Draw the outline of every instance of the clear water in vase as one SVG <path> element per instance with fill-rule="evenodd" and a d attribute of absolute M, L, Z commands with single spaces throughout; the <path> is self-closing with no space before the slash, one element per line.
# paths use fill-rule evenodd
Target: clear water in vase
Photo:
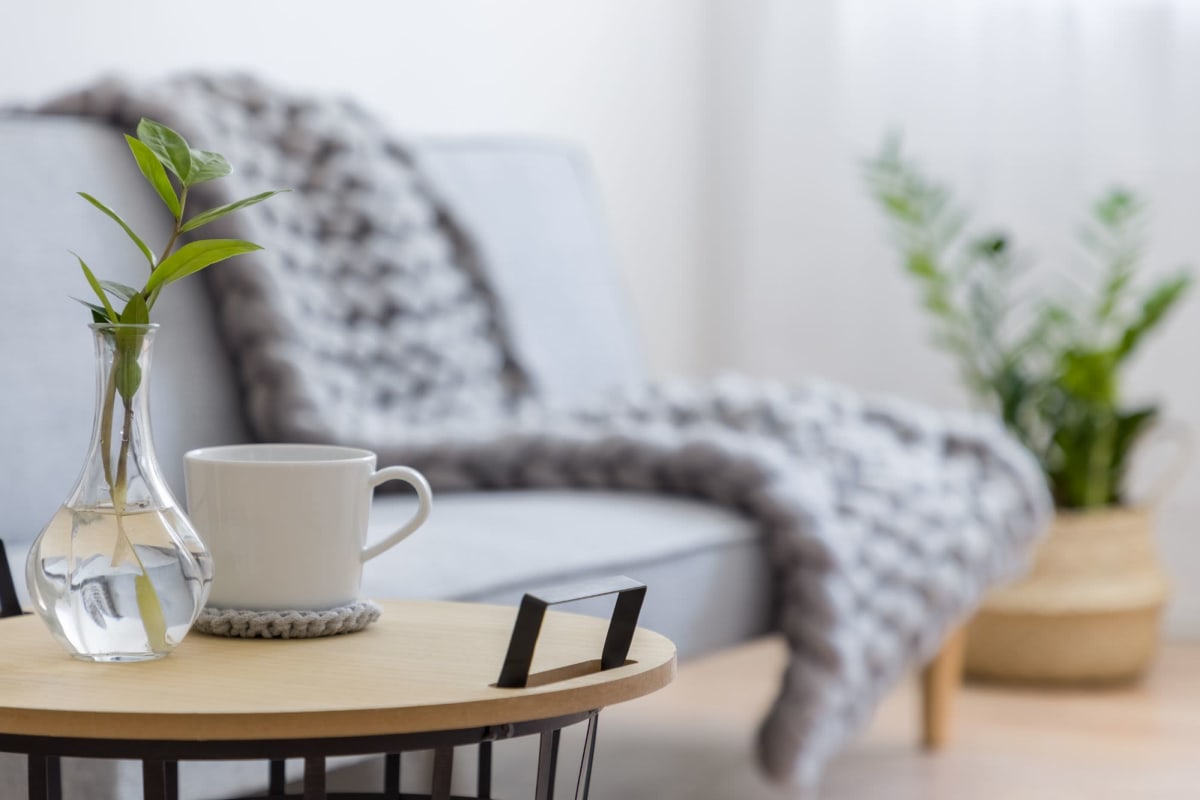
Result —
<path fill-rule="evenodd" d="M 27 579 L 35 604 L 52 632 L 76 657 L 96 661 L 136 661 L 161 657 L 171 651 L 187 633 L 208 592 L 212 574 L 211 559 L 201 545 L 194 550 L 181 546 L 171 532 L 191 527 L 174 507 L 159 509 L 134 508 L 118 516 L 111 507 L 70 508 L 63 505 L 45 529 L 36 557 L 27 562 Z"/>

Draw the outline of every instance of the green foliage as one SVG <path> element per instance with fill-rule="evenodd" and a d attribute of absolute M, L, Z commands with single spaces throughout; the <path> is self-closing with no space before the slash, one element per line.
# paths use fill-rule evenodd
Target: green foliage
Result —
<path fill-rule="evenodd" d="M 160 287 L 197 272 L 207 267 L 236 255 L 261 249 L 257 244 L 239 240 L 204 240 L 186 244 L 162 261 L 147 281 L 146 290 L 152 292 Z"/>
<path fill-rule="evenodd" d="M 1019 284 L 1024 266 L 1004 234 L 965 235 L 966 215 L 954 205 L 947 189 L 927 179 L 902 153 L 897 139 L 889 139 L 867 166 L 867 178 L 874 197 L 891 220 L 906 269 L 920 291 L 921 303 L 933 321 L 935 342 L 956 359 L 966 386 L 975 398 L 995 410 L 1015 436 L 1038 457 L 1057 504 L 1063 508 L 1095 508 L 1124 502 L 1123 484 L 1132 449 L 1157 417 L 1157 407 L 1125 408 L 1120 397 L 1120 371 L 1149 334 L 1161 324 L 1191 286 L 1192 275 L 1184 269 L 1144 290 L 1134 284 L 1144 245 L 1145 206 L 1137 197 L 1119 188 L 1108 191 L 1095 203 L 1079 237 L 1098 280 L 1094 290 L 1081 290 L 1066 301 L 1024 292 Z"/>
<path fill-rule="evenodd" d="M 258 245 L 240 240 L 206 240 L 194 241 L 175 249 L 181 235 L 238 210 L 262 202 L 280 191 L 268 191 L 212 209 L 199 212 L 184 222 L 188 191 L 193 185 L 229 175 L 233 169 L 221 154 L 190 147 L 185 138 L 169 127 L 148 119 L 142 119 L 137 128 L 137 137 L 125 136 L 139 171 L 162 200 L 174 219 L 173 229 L 160 255 L 156 256 L 144 239 L 136 234 L 117 212 L 88 193 L 80 192 L 80 196 L 120 226 L 149 264 L 150 274 L 142 290 L 109 281 L 98 281 L 81 258 L 80 263 L 91 286 L 101 301 L 100 307 L 86 302 L 95 321 L 117 324 L 144 317 L 146 323 L 163 286 L 239 254 L 261 249 Z M 109 300 L 110 296 L 124 305 L 119 313 Z M 177 190 L 168 173 L 179 179 Z"/>
<path fill-rule="evenodd" d="M 277 193 L 273 191 L 269 191 L 197 214 L 190 219 L 180 228 L 181 232 L 187 232 L 211 222 L 237 210 L 262 201 Z"/>
<path fill-rule="evenodd" d="M 110 321 L 117 316 L 100 282 L 82 258 L 76 255 L 78 261 L 89 285 L 100 300 L 103 308 L 97 309 L 104 314 Z M 93 306 L 93 311 L 98 310 Z"/>
<path fill-rule="evenodd" d="M 148 119 L 142 118 L 137 127 L 137 138 L 149 148 L 162 164 L 182 181 L 185 187 L 189 185 L 189 180 L 192 170 L 192 163 L 189 145 L 181 135 L 166 126 Z"/>
<path fill-rule="evenodd" d="M 154 255 L 146 244 L 117 213 L 113 211 L 88 193 L 80 192 L 78 194 L 119 225 L 144 255 L 151 268 L 153 268 L 155 263 Z"/>
<path fill-rule="evenodd" d="M 116 223 L 132 241 L 149 265 L 149 277 L 141 290 L 111 281 L 99 281 L 81 257 L 79 263 L 91 288 L 100 301 L 99 305 L 86 302 L 95 323 L 143 325 L 150 323 L 150 314 L 163 286 L 237 255 L 261 249 L 258 245 L 240 240 L 204 240 L 191 242 L 175 249 L 180 235 L 234 211 L 261 202 L 279 192 L 269 191 L 194 215 L 187 223 L 182 222 L 189 188 L 195 184 L 229 175 L 232 169 L 226 159 L 217 153 L 191 148 L 183 136 L 166 126 L 148 119 L 142 119 L 137 128 L 137 137 L 125 137 L 141 173 L 163 201 L 174 220 L 173 229 L 161 254 L 157 258 L 150 247 L 117 212 L 87 192 L 79 192 L 80 196 Z M 128 402 L 140 384 L 141 375 L 136 363 L 136 353 L 141 341 L 137 333 L 125 333 L 118 339 L 117 358 L 121 362 L 113 366 L 120 395 Z M 179 190 L 172 184 L 168 171 L 179 179 Z M 120 301 L 122 308 L 119 312 L 112 300 Z"/>
<path fill-rule="evenodd" d="M 156 191 L 164 202 L 175 219 L 179 219 L 181 215 L 181 208 L 179 198 L 167 175 L 163 164 L 149 147 L 141 141 L 126 134 L 126 140 L 138 166 L 143 175 Z"/>

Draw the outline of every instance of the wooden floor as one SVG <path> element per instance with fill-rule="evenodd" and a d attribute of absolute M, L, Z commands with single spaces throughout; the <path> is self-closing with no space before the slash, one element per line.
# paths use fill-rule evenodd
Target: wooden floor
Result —
<path fill-rule="evenodd" d="M 1147 682 L 1133 688 L 1087 691 L 1043 691 L 967 686 L 960 697 L 953 743 L 941 753 L 926 756 L 916 748 L 917 698 L 914 680 L 887 699 L 870 729 L 832 764 L 819 796 L 823 800 L 942 800 L 1026 800 L 1200 798 L 1200 647 L 1167 648 Z M 683 666 L 675 684 L 656 695 L 607 710 L 602 718 L 592 799 L 653 798 L 657 800 L 751 800 L 814 796 L 764 785 L 754 768 L 750 751 L 757 722 L 771 698 L 785 656 L 781 642 L 767 640 Z"/>
<path fill-rule="evenodd" d="M 591 800 L 1016 800 L 1200 800 L 1200 646 L 1167 648 L 1147 681 L 1133 688 L 1086 691 L 1041 691 L 966 685 L 960 694 L 951 745 L 937 754 L 925 754 L 918 747 L 918 696 L 915 677 L 886 699 L 870 728 L 832 763 L 818 794 L 765 784 L 753 763 L 752 748 L 757 725 L 772 698 L 786 655 L 781 641 L 770 639 L 683 665 L 675 683 L 654 695 L 606 709 L 601 716 Z M 495 797 L 533 797 L 537 738 L 526 737 L 497 744 Z M 556 797 L 572 797 L 584 726 L 575 726 L 563 732 Z M 363 771 L 349 770 L 331 779 L 331 790 L 378 788 L 377 765 Z M 455 795 L 474 791 L 473 758 L 455 759 Z M 428 769 L 406 761 L 407 790 L 428 790 Z"/>

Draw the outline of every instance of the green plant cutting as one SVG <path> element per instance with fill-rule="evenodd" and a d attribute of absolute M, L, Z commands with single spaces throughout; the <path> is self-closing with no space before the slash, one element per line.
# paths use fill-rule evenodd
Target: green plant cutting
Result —
<path fill-rule="evenodd" d="M 199 239 L 180 245 L 180 237 L 231 213 L 263 201 L 280 192 L 269 191 L 187 216 L 189 190 L 198 184 L 224 177 L 233 172 L 229 162 L 218 153 L 192 148 L 179 133 L 153 120 L 141 119 L 135 136 L 125 137 L 139 170 L 167 207 L 174 221 L 170 235 L 158 255 L 117 213 L 87 192 L 79 195 L 119 225 L 147 261 L 147 278 L 141 289 L 97 278 L 85 260 L 75 255 L 86 278 L 99 303 L 86 302 L 95 323 L 114 325 L 115 349 L 101 411 L 101 441 L 104 476 L 110 492 L 118 532 L 112 565 L 131 559 L 141 573 L 135 579 L 137 601 L 152 648 L 165 644 L 166 624 L 157 591 L 125 530 L 122 518 L 126 512 L 127 476 L 134 397 L 143 380 L 137 358 L 155 305 L 165 286 L 234 256 L 261 249 L 258 244 L 236 239 Z M 124 417 L 114 464 L 111 436 L 119 396 Z"/>
<path fill-rule="evenodd" d="M 967 218 L 945 187 L 925 177 L 916 165 L 905 158 L 897 138 L 891 138 L 867 165 L 867 179 L 875 199 L 891 221 L 907 272 L 919 288 L 922 305 L 933 321 L 935 342 L 955 358 L 966 386 L 974 398 L 998 413 L 1009 430 L 1038 458 L 1058 508 L 1089 509 L 1125 504 L 1124 481 L 1132 449 L 1159 416 L 1158 406 L 1126 404 L 1120 390 L 1121 371 L 1144 342 L 1184 297 L 1193 279 L 1186 267 L 1141 289 L 1137 280 L 1145 245 L 1146 205 L 1123 188 L 1106 191 L 1092 206 L 1080 234 L 1091 283 L 1075 288 L 1067 298 L 1036 291 L 1023 280 L 1026 264 L 1003 233 L 967 234 Z"/>

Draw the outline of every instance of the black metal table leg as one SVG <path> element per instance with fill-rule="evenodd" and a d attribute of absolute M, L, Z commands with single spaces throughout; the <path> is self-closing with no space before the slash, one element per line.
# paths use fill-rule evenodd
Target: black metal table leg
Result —
<path fill-rule="evenodd" d="M 311 756 L 305 758 L 304 783 L 304 800 L 327 800 L 326 787 L 326 765 L 324 756 Z"/>
<path fill-rule="evenodd" d="M 400 800 L 401 782 L 401 753 L 390 753 L 385 756 L 385 769 L 384 796 L 385 800 Z"/>
<path fill-rule="evenodd" d="M 62 800 L 61 759 L 59 756 L 49 756 L 47 759 L 47 797 L 51 800 Z"/>
<path fill-rule="evenodd" d="M 435 755 L 430 800 L 450 800 L 453 769 L 454 747 L 437 747 L 435 751 Z"/>
<path fill-rule="evenodd" d="M 19 602 L 3 542 L 0 540 L 0 618 L 5 617 L 19 616 L 23 613 Z"/>
<path fill-rule="evenodd" d="M 580 767 L 575 796 L 576 800 L 587 800 L 590 788 L 590 783 L 594 758 L 597 726 L 599 712 L 595 711 L 589 715 Z"/>
<path fill-rule="evenodd" d="M 47 757 L 43 755 L 30 753 L 27 758 L 28 794 L 29 800 L 47 800 L 48 796 L 47 775 Z"/>
<path fill-rule="evenodd" d="M 286 760 L 280 759 L 274 759 L 269 762 L 269 774 L 268 795 L 273 798 L 278 797 L 284 797 L 286 789 Z"/>
<path fill-rule="evenodd" d="M 178 762 L 173 760 L 165 763 L 165 793 L 168 800 L 178 800 Z"/>
<path fill-rule="evenodd" d="M 166 766 L 164 761 L 156 759 L 144 759 L 142 763 L 143 771 L 143 800 L 167 800 L 166 779 Z"/>
<path fill-rule="evenodd" d="M 492 762 L 492 742 L 486 741 L 479 744 L 478 759 L 477 788 L 477 800 L 491 800 Z"/>
<path fill-rule="evenodd" d="M 539 752 L 537 782 L 535 796 L 537 800 L 553 800 L 557 768 L 557 758 L 561 732 L 561 728 L 541 733 Z"/>

